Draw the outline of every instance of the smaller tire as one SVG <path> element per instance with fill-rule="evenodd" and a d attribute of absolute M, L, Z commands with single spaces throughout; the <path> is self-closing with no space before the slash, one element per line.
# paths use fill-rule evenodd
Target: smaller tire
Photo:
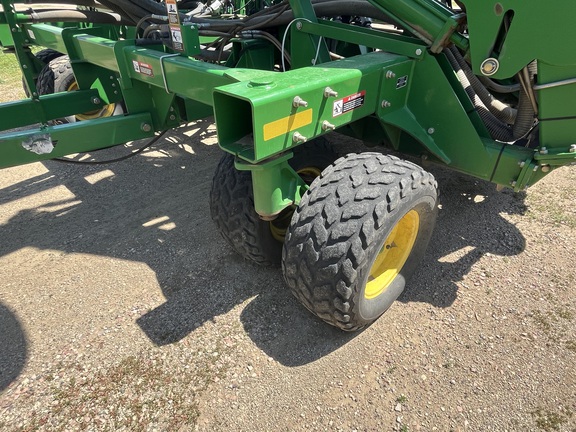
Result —
<path fill-rule="evenodd" d="M 33 55 L 39 60 L 39 61 L 45 65 L 49 64 L 53 60 L 64 55 L 64 54 L 52 49 L 47 48 L 39 51 Z M 27 97 L 31 97 L 25 81 L 22 77 L 22 83 L 24 91 Z M 38 78 L 34 79 L 36 85 L 37 84 Z"/>
<path fill-rule="evenodd" d="M 51 61 L 64 55 L 64 54 L 58 51 L 48 48 L 41 50 L 34 54 L 35 57 L 43 63 L 46 64 L 50 63 Z"/>
<path fill-rule="evenodd" d="M 72 69 L 69 57 L 65 55 L 56 58 L 49 62 L 38 75 L 37 88 L 39 95 L 44 95 L 78 90 L 78 85 Z M 124 108 L 122 103 L 112 103 L 95 110 L 70 116 L 55 121 L 61 123 L 72 123 L 77 121 L 94 119 L 104 117 L 110 117 L 116 115 L 124 114 Z"/>
<path fill-rule="evenodd" d="M 284 244 L 282 266 L 286 282 L 296 297 L 314 314 L 331 325 L 347 331 L 358 330 L 370 324 L 386 311 L 403 291 L 407 281 L 421 260 L 431 236 L 437 215 L 437 185 L 433 176 L 416 165 L 398 158 L 377 153 L 351 154 L 338 160 L 313 182 L 294 214 Z"/>
<path fill-rule="evenodd" d="M 282 246 L 287 229 L 296 206 L 287 207 L 274 221 L 265 221 L 261 219 L 254 209 L 252 178 L 250 171 L 237 171 L 234 166 L 234 156 L 226 152 L 221 159 L 214 174 L 210 196 L 210 206 L 211 216 L 219 232 L 238 254 L 247 259 L 263 266 L 279 266 L 282 255 Z M 309 184 L 319 175 L 323 169 L 331 164 L 338 156 L 326 140 L 320 137 L 294 149 L 294 155 L 288 164 Z"/>

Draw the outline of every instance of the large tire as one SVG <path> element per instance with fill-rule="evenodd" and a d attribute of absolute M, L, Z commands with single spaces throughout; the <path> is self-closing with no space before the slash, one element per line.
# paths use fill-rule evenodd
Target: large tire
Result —
<path fill-rule="evenodd" d="M 47 48 L 39 51 L 33 55 L 37 58 L 37 59 L 45 65 L 49 64 L 53 60 L 64 55 L 64 54 L 52 49 Z M 27 97 L 31 96 L 30 95 L 29 90 L 23 77 L 22 79 L 22 83 L 24 91 Z M 35 84 L 37 84 L 38 78 L 35 79 Z"/>
<path fill-rule="evenodd" d="M 43 69 L 38 76 L 37 83 L 37 90 L 40 95 L 44 95 L 63 92 L 76 91 L 78 87 L 71 65 L 69 57 L 65 55 L 56 58 L 48 63 Z M 100 108 L 89 112 L 68 116 L 62 119 L 58 119 L 57 122 L 62 123 L 71 123 L 82 120 L 86 120 L 123 114 L 124 112 L 124 107 L 122 103 L 111 103 Z"/>
<path fill-rule="evenodd" d="M 284 236 L 296 206 L 284 210 L 275 221 L 263 221 L 254 210 L 254 203 L 251 172 L 247 171 L 237 171 L 234 166 L 234 156 L 230 154 L 224 154 L 216 170 L 213 180 L 210 196 L 210 204 L 211 216 L 217 228 L 223 237 L 239 255 L 258 264 L 266 266 L 278 266 L 281 261 Z M 324 138 L 318 138 L 294 149 L 294 156 L 289 162 L 292 168 L 301 174 L 302 178 L 309 184 L 321 171 L 332 163 L 338 156 Z"/>
<path fill-rule="evenodd" d="M 338 160 L 313 182 L 293 216 L 284 245 L 282 265 L 286 282 L 294 294 L 311 312 L 330 324 L 348 331 L 356 330 L 372 323 L 391 306 L 404 289 L 407 280 L 421 260 L 431 236 L 437 215 L 437 185 L 433 176 L 418 166 L 398 158 L 377 153 L 351 154 Z"/>

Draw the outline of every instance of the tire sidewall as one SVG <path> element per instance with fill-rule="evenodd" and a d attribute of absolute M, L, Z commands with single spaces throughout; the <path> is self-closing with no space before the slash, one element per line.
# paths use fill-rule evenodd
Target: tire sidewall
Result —
<path fill-rule="evenodd" d="M 369 247 L 364 262 L 359 265 L 358 285 L 354 288 L 358 299 L 356 305 L 358 316 L 367 324 L 371 323 L 386 311 L 403 292 L 407 282 L 422 259 L 434 228 L 437 210 L 436 203 L 436 191 L 431 188 L 421 188 L 409 199 L 403 200 L 393 212 L 387 214 L 385 222 L 381 224 L 376 233 L 378 240 L 373 242 Z M 407 259 L 399 273 L 384 292 L 372 299 L 365 299 L 366 285 L 373 265 L 386 240 L 395 226 L 411 209 L 419 213 L 419 224 L 417 236 L 411 251 Z"/>

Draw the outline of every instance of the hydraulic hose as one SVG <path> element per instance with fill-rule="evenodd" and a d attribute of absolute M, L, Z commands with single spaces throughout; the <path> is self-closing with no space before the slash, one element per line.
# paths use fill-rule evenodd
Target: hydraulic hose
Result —
<path fill-rule="evenodd" d="M 503 94 L 514 93 L 520 91 L 520 84 L 518 83 L 509 85 L 505 85 L 497 83 L 491 79 L 482 75 L 479 79 L 486 88 L 495 92 Z"/>
<path fill-rule="evenodd" d="M 33 11 L 24 13 L 29 16 L 29 22 L 35 23 L 48 22 L 53 22 L 57 21 L 62 22 L 88 22 L 104 24 L 110 24 L 125 25 L 129 23 L 122 17 L 118 14 L 103 12 L 81 10 L 56 10 L 52 11 Z"/>
<path fill-rule="evenodd" d="M 513 138 L 512 129 L 493 115 L 473 89 L 471 84 L 454 55 L 450 49 L 445 49 L 444 52 L 451 65 L 458 77 L 465 91 L 471 100 L 479 115 L 489 132 L 491 137 L 496 140 L 506 142 L 512 142 Z"/>
<path fill-rule="evenodd" d="M 516 109 L 514 109 L 495 98 L 484 86 L 478 78 L 472 71 L 470 67 L 458 50 L 455 46 L 449 48 L 456 59 L 461 69 L 465 74 L 475 92 L 490 111 L 493 114 L 500 120 L 508 124 L 514 124 L 516 119 L 517 113 Z"/>
<path fill-rule="evenodd" d="M 524 87 L 522 87 L 519 96 L 517 120 L 513 127 L 513 133 L 515 138 L 520 138 L 526 135 L 534 125 L 535 113 L 531 99 L 528 93 Z M 526 67 L 528 74 L 529 81 L 526 85 L 531 86 L 533 85 L 534 77 L 537 71 L 537 62 L 533 61 Z"/>

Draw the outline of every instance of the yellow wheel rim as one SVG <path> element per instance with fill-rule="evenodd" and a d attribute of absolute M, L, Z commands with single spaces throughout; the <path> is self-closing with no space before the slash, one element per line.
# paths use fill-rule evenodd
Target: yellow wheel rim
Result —
<path fill-rule="evenodd" d="M 414 246 L 417 236 L 420 222 L 418 211 L 411 210 L 395 225 L 377 256 L 374 263 L 371 268 L 369 277 L 365 288 L 364 295 L 365 299 L 372 299 L 377 297 L 387 290 L 390 285 L 400 272 L 407 260 Z"/>
<path fill-rule="evenodd" d="M 90 111 L 80 114 L 76 114 L 75 116 L 79 121 L 94 119 L 105 117 L 111 117 L 115 110 L 117 104 L 109 104 L 102 107 L 102 108 Z M 75 91 L 79 89 L 78 85 L 76 81 L 75 81 L 68 87 L 67 91 Z"/>
<path fill-rule="evenodd" d="M 270 229 L 274 239 L 282 243 L 284 242 L 285 236 L 296 206 L 289 206 L 288 208 L 284 209 L 276 219 L 270 222 Z M 296 171 L 307 185 L 311 184 L 313 180 L 321 174 L 321 169 L 314 167 L 306 167 Z"/>

